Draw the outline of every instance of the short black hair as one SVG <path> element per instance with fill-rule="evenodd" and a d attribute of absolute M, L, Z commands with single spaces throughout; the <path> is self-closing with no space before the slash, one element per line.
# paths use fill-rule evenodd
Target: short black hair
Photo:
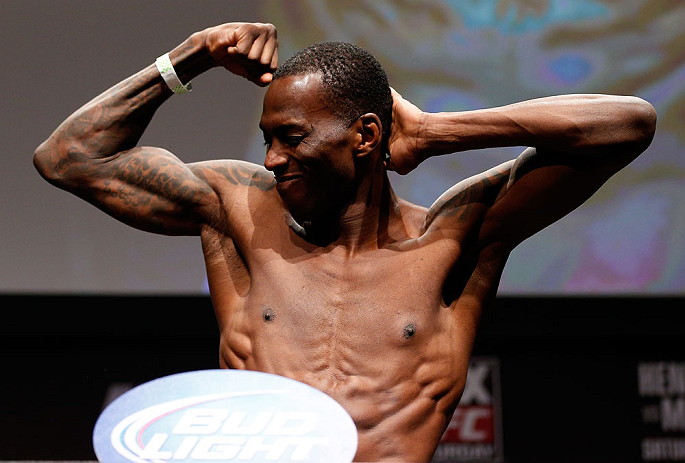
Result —
<path fill-rule="evenodd" d="M 383 136 L 383 151 L 387 150 L 387 141 L 389 137 L 392 118 L 392 97 L 386 73 L 382 66 L 371 53 L 355 45 L 344 42 L 319 42 L 300 51 L 279 66 L 273 75 L 274 80 L 283 77 L 319 73 L 322 77 L 322 89 L 327 105 L 335 115 L 350 123 L 362 115 L 368 113 L 375 113 L 381 121 Z"/>

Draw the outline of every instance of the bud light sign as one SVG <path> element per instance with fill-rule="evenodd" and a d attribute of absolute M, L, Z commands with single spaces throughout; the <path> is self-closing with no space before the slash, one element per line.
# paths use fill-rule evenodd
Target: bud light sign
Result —
<path fill-rule="evenodd" d="M 357 433 L 354 423 L 343 407 L 323 392 L 295 380 L 260 372 L 231 370 L 207 370 L 177 374 L 157 379 L 137 387 L 118 398 L 103 411 L 95 426 L 93 437 L 95 452 L 101 463 L 140 463 L 230 461 L 278 462 L 311 461 L 351 462 L 356 452 Z"/>

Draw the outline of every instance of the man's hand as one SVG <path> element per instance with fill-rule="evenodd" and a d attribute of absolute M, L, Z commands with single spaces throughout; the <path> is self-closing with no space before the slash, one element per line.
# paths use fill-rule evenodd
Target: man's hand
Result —
<path fill-rule="evenodd" d="M 403 175 L 409 173 L 428 157 L 424 145 L 421 141 L 425 131 L 425 113 L 416 106 L 403 98 L 398 92 L 391 88 L 393 102 L 391 132 L 388 143 L 388 148 L 390 155 L 390 159 L 385 161 L 386 168 L 397 172 Z"/>
<path fill-rule="evenodd" d="M 270 83 L 278 63 L 277 44 L 277 35 L 275 27 L 271 24 L 253 23 L 229 23 L 202 30 L 204 46 L 211 56 L 217 66 L 221 66 L 233 73 L 243 77 L 261 86 L 265 86 Z"/>

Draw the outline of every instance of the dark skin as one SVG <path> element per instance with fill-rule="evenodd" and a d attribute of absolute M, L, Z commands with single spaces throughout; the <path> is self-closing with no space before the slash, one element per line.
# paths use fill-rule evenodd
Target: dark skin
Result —
<path fill-rule="evenodd" d="M 211 294 L 221 334 L 220 366 L 265 371 L 300 380 L 329 394 L 347 409 L 359 430 L 358 461 L 429 461 L 464 389 L 468 363 L 481 312 L 492 302 L 508 255 L 517 244 L 579 206 L 609 178 L 647 148 L 653 136 L 656 116 L 651 105 L 637 98 L 591 95 L 550 97 L 487 110 L 434 114 L 425 113 L 394 92 L 393 121 L 389 143 L 390 161 L 383 161 L 382 124 L 376 114 L 364 114 L 351 123 L 339 120 L 321 101 L 318 73 L 271 80 L 277 61 L 276 31 L 271 25 L 230 23 L 196 33 L 170 54 L 182 82 L 219 65 L 262 86 L 268 85 L 260 124 L 267 148 L 264 168 L 243 161 L 221 160 L 187 164 L 161 148 L 135 146 L 155 111 L 172 94 L 152 65 L 94 99 L 69 117 L 36 151 L 34 163 L 46 180 L 79 196 L 130 226 L 157 233 L 201 236 Z M 407 174 L 429 157 L 473 149 L 531 145 L 520 157 L 457 184 L 427 209 L 397 198 L 389 184 L 386 169 Z"/>

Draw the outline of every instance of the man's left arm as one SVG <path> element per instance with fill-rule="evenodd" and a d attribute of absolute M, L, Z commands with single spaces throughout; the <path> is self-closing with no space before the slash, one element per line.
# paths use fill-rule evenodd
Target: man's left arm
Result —
<path fill-rule="evenodd" d="M 650 103 L 635 97 L 599 95 L 571 95 L 542 98 L 490 109 L 450 113 L 425 113 L 394 92 L 393 123 L 389 144 L 390 159 L 387 168 L 405 174 L 429 157 L 468 150 L 512 146 L 529 146 L 515 161 L 494 170 L 508 175 L 485 215 L 480 231 L 479 239 L 481 246 L 500 241 L 512 248 L 528 237 L 567 214 L 585 201 L 609 178 L 632 161 L 650 145 L 655 130 L 656 114 Z"/>

